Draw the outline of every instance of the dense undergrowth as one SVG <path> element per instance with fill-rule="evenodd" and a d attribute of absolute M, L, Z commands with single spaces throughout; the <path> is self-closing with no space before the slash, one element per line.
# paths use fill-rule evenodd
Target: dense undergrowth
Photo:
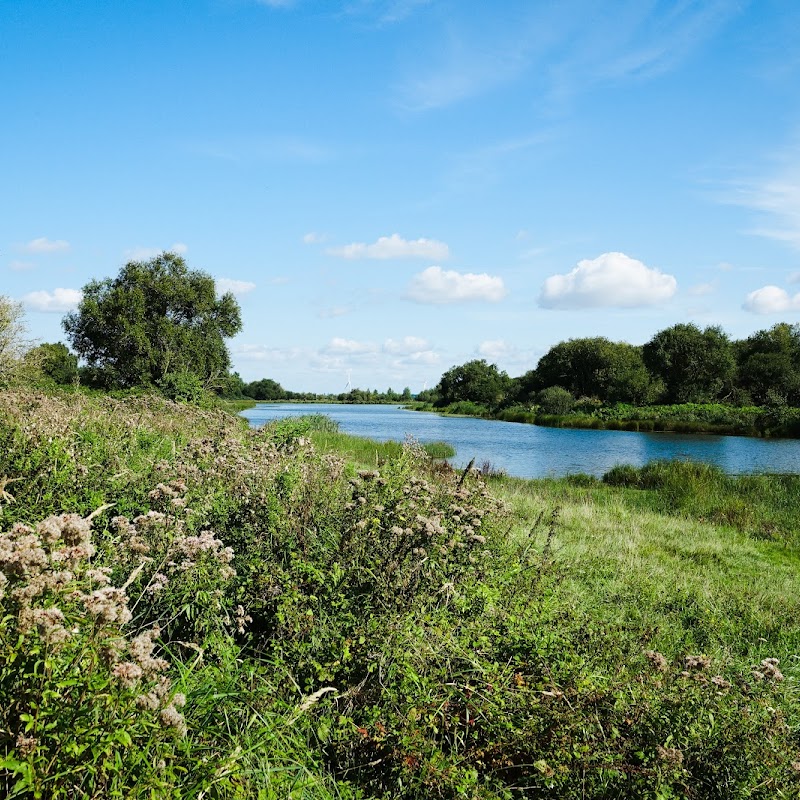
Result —
<path fill-rule="evenodd" d="M 794 797 L 800 788 L 797 677 L 800 583 L 794 539 L 767 542 L 761 534 L 635 507 L 626 499 L 643 489 L 506 481 L 489 488 L 476 472 L 455 473 L 411 444 L 390 453 L 374 446 L 365 451 L 368 470 L 339 457 L 347 446 L 311 420 L 289 420 L 252 432 L 228 414 L 147 397 L 120 399 L 7 392 L 0 399 L 0 794 L 7 797 L 340 798 L 689 798 Z"/>
<path fill-rule="evenodd" d="M 671 405 L 634 406 L 622 403 L 604 405 L 597 401 L 579 402 L 574 410 L 568 413 L 549 413 L 540 406 L 514 406 L 494 410 L 470 401 L 463 401 L 439 408 L 430 403 L 413 403 L 406 406 L 412 410 L 429 411 L 451 415 L 471 416 L 552 427 L 587 429 L 601 429 L 646 432 L 702 433 L 767 437 L 800 438 L 800 409 L 780 405 L 770 408 L 751 406 L 742 407 L 717 403 L 688 403 Z"/>

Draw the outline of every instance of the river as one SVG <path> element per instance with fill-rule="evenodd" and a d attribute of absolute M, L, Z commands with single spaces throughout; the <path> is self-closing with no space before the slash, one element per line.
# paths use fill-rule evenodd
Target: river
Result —
<path fill-rule="evenodd" d="M 601 476 L 613 466 L 624 463 L 640 466 L 657 459 L 701 461 L 716 464 L 730 474 L 767 472 L 800 473 L 800 439 L 765 439 L 729 436 L 563 429 L 464 417 L 448 417 L 430 413 L 406 411 L 399 405 L 290 404 L 268 403 L 241 412 L 251 426 L 257 427 L 281 417 L 323 413 L 337 422 L 343 432 L 380 441 L 397 440 L 410 436 L 421 442 L 446 441 L 456 449 L 456 456 L 449 461 L 455 466 L 463 468 L 473 457 L 478 468 L 485 463 L 516 477 L 534 478 L 579 473 Z"/>

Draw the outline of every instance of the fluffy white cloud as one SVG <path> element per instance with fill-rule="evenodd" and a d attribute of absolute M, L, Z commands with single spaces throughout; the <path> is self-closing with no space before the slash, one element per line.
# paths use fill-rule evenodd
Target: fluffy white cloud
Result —
<path fill-rule="evenodd" d="M 369 244 L 356 242 L 341 247 L 329 248 L 327 253 L 347 259 L 376 259 L 423 258 L 435 260 L 446 260 L 449 256 L 449 248 L 447 244 L 435 240 L 423 238 L 415 240 L 406 240 L 396 233 L 389 236 L 380 237 L 375 243 Z"/>
<path fill-rule="evenodd" d="M 786 290 L 773 285 L 767 285 L 748 294 L 743 306 L 745 310 L 761 314 L 772 314 L 800 310 L 800 293 L 790 296 Z"/>
<path fill-rule="evenodd" d="M 215 285 L 218 293 L 223 294 L 230 292 L 238 297 L 251 291 L 256 288 L 256 284 L 251 282 L 224 278 L 215 278 Z"/>
<path fill-rule="evenodd" d="M 49 253 L 66 251 L 70 249 L 70 243 L 64 240 L 50 240 L 45 237 L 41 237 L 32 240 L 18 248 L 24 252 L 39 254 L 44 254 Z"/>
<path fill-rule="evenodd" d="M 450 270 L 443 270 L 438 266 L 432 266 L 413 277 L 406 296 L 415 302 L 429 304 L 445 304 L 476 301 L 499 302 L 507 294 L 502 278 L 486 274 L 460 273 Z"/>
<path fill-rule="evenodd" d="M 335 355 L 360 355 L 377 352 L 377 347 L 374 343 L 368 342 L 361 342 L 354 340 L 337 337 L 334 337 L 323 350 L 324 353 Z"/>
<path fill-rule="evenodd" d="M 649 268 L 639 261 L 619 252 L 604 253 L 593 260 L 583 259 L 570 273 L 548 277 L 544 282 L 539 299 L 539 305 L 545 308 L 562 309 L 598 308 L 608 307 L 629 308 L 655 305 L 665 302 L 675 294 L 677 282 L 674 276 L 663 273 L 657 269 Z"/>
<path fill-rule="evenodd" d="M 401 355 L 410 355 L 430 350 L 430 345 L 426 340 L 419 337 L 411 336 L 406 336 L 399 340 L 388 339 L 384 342 L 383 349 L 386 353 Z"/>
<path fill-rule="evenodd" d="M 138 246 L 124 251 L 124 257 L 129 261 L 146 261 L 156 257 L 165 252 L 171 252 L 180 255 L 184 255 L 188 250 L 188 246 L 181 242 L 177 242 L 166 248 L 155 248 Z"/>
<path fill-rule="evenodd" d="M 56 313 L 63 313 L 75 309 L 81 300 L 83 294 L 80 290 L 65 288 L 56 288 L 52 293 L 44 290 L 31 292 L 23 296 L 23 301 L 27 308 L 34 311 Z"/>

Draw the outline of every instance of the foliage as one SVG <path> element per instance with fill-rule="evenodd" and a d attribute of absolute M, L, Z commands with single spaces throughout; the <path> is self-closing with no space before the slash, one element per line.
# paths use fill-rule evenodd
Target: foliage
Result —
<path fill-rule="evenodd" d="M 537 403 L 540 407 L 542 413 L 559 415 L 568 414 L 574 406 L 575 400 L 572 394 L 567 390 L 559 386 L 549 386 L 537 393 L 536 398 Z"/>
<path fill-rule="evenodd" d="M 240 310 L 231 292 L 217 299 L 213 280 L 207 273 L 188 269 L 183 258 L 173 253 L 164 253 L 145 262 L 128 262 L 115 279 L 93 280 L 83 288 L 83 296 L 77 310 L 66 315 L 62 323 L 73 347 L 105 385 L 120 388 L 157 384 L 170 374 L 193 373 L 204 383 L 212 383 L 226 373 L 230 362 L 224 339 L 234 335 L 241 329 Z"/>
<path fill-rule="evenodd" d="M 790 325 L 786 323 L 780 323 L 767 330 L 758 331 L 744 341 L 736 343 L 736 349 L 740 384 L 756 403 L 766 404 L 778 396 L 789 404 L 795 406 L 800 405 L 800 325 Z"/>
<path fill-rule="evenodd" d="M 463 365 L 453 367 L 443 374 L 436 388 L 438 396 L 437 405 L 446 406 L 463 401 L 467 401 L 492 408 L 501 404 L 510 389 L 510 380 L 505 372 L 499 371 L 496 365 L 487 363 L 485 359 L 470 361 Z"/>
<path fill-rule="evenodd" d="M 711 326 L 701 330 L 693 323 L 682 323 L 658 332 L 643 348 L 644 360 L 649 370 L 663 381 L 665 397 L 671 403 L 696 403 L 713 402 L 730 390 L 736 369 L 733 348 L 727 335 L 718 327 Z"/>
<path fill-rule="evenodd" d="M 565 388 L 575 396 L 597 397 L 609 402 L 625 401 L 637 403 L 646 402 L 652 397 L 651 378 L 644 364 L 641 348 L 624 343 L 614 343 L 603 337 L 572 339 L 555 345 L 540 359 L 533 377 L 536 386 L 540 389 L 555 386 Z"/>
<path fill-rule="evenodd" d="M 147 395 L 119 399 L 74 393 L 51 396 L 20 391 L 0 393 L 0 795 L 32 797 L 382 798 L 691 797 L 791 797 L 798 788 L 797 648 L 800 644 L 796 539 L 757 531 L 757 517 L 718 526 L 700 520 L 708 507 L 679 487 L 695 484 L 698 497 L 712 497 L 721 477 L 691 467 L 673 477 L 653 466 L 647 489 L 617 487 L 597 481 L 529 482 L 493 479 L 433 462 L 414 445 L 355 444 L 324 417 L 288 419 L 252 432 L 228 414 Z M 768 504 L 783 505 L 780 526 L 790 520 L 798 487 L 766 476 L 745 498 L 768 522 Z M 364 452 L 372 463 L 364 470 L 339 455 Z"/>
<path fill-rule="evenodd" d="M 56 384 L 64 386 L 74 385 L 78 380 L 78 359 L 64 344 L 60 343 L 44 343 L 32 349 L 26 356 L 36 364 L 43 375 L 50 379 Z"/>
<path fill-rule="evenodd" d="M 31 348 L 31 343 L 27 339 L 27 329 L 25 324 L 22 305 L 0 294 L 0 389 L 26 381 L 38 372 L 36 360 L 26 356 Z"/>

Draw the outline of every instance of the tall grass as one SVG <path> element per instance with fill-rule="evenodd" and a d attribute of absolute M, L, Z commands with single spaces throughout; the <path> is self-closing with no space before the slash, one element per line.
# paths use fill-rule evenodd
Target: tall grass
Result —
<path fill-rule="evenodd" d="M 185 407 L 156 398 L 57 397 L 19 393 L 0 395 L 0 794 L 7 797 L 338 798 L 656 798 L 796 797 L 800 718 L 797 688 L 800 635 L 800 571 L 793 537 L 764 537 L 747 523 L 710 522 L 704 509 L 739 492 L 719 489 L 723 476 L 692 467 L 627 471 L 610 480 L 519 481 L 441 466 L 413 444 L 377 443 L 345 437 L 325 418 L 286 420 L 253 432 L 222 410 Z M 768 477 L 751 489 L 763 499 L 758 514 L 788 525 L 793 486 Z"/>

